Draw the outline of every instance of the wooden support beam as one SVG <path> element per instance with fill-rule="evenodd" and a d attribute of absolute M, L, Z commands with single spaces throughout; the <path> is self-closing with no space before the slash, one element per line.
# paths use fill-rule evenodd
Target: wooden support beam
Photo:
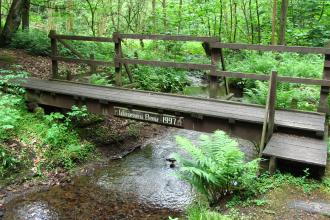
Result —
<path fill-rule="evenodd" d="M 277 72 L 275 71 L 273 71 L 271 75 L 270 81 L 269 96 L 269 106 L 268 127 L 267 131 L 266 142 L 268 142 L 269 138 L 270 138 L 274 131 L 275 117 L 276 100 L 277 80 Z"/>
<path fill-rule="evenodd" d="M 121 42 L 120 33 L 116 32 L 113 34 L 113 38 L 115 43 L 115 82 L 116 86 L 122 86 L 122 76 L 121 72 L 122 68 L 122 64 L 119 62 L 116 61 L 122 57 L 122 49 Z"/>
<path fill-rule="evenodd" d="M 294 77 L 278 76 L 277 79 L 278 82 L 282 82 L 293 83 L 310 85 L 329 86 L 330 86 L 330 79 L 320 79 L 304 78 Z M 264 74 L 244 73 L 238 72 L 221 71 L 217 71 L 214 73 L 209 73 L 212 75 L 229 77 L 238 78 L 252 79 L 256 80 L 267 81 L 269 80 L 269 76 Z"/>
<path fill-rule="evenodd" d="M 55 30 L 51 30 L 49 34 L 49 36 L 51 39 L 51 56 L 54 57 L 58 56 L 57 41 L 57 39 L 53 37 L 56 35 L 56 31 Z M 58 78 L 58 61 L 53 59 L 52 60 L 52 78 L 54 79 Z"/>
<path fill-rule="evenodd" d="M 95 63 L 91 63 L 90 66 L 90 71 L 91 73 L 95 73 L 97 71 L 97 67 Z M 92 52 L 92 54 L 90 54 L 90 59 L 91 61 L 95 61 L 95 56 Z"/>
<path fill-rule="evenodd" d="M 186 41 L 205 42 L 217 42 L 219 38 L 215 37 L 201 37 L 177 35 L 152 35 L 134 34 L 120 34 L 120 38 L 123 39 L 135 39 L 154 40 L 162 40 L 181 41 Z"/>
<path fill-rule="evenodd" d="M 270 175 L 274 175 L 277 169 L 277 158 L 273 156 L 271 158 L 270 156 L 269 163 L 269 171 Z"/>
<path fill-rule="evenodd" d="M 324 54 L 330 54 L 330 48 L 314 47 L 310 47 L 290 46 L 283 46 L 277 45 L 279 46 L 269 45 L 257 45 L 245 44 L 231 43 L 227 43 L 211 42 L 210 45 L 213 48 L 223 48 L 241 50 L 249 50 L 264 51 L 285 52 L 305 53 Z"/>
<path fill-rule="evenodd" d="M 60 35 L 54 34 L 56 35 L 52 35 L 52 38 L 59 40 L 59 39 L 66 40 L 84 41 L 101 42 L 114 42 L 113 38 L 103 37 L 96 37 L 84 36 L 66 35 Z"/>
<path fill-rule="evenodd" d="M 219 89 L 219 77 L 218 77 L 214 75 L 210 75 L 209 80 L 209 97 L 212 98 L 217 98 L 218 93 Z M 211 49 L 211 65 L 216 67 L 212 69 L 211 68 L 211 73 L 215 73 L 220 60 L 220 50 L 218 49 Z"/>
<path fill-rule="evenodd" d="M 318 112 L 327 113 L 328 113 L 329 110 L 328 105 L 328 100 L 330 88 L 329 84 L 328 86 L 323 86 L 321 87 L 320 98 L 320 102 L 318 110 Z M 330 62 L 330 53 L 325 55 L 325 61 L 323 75 L 323 79 L 328 80 L 330 80 L 330 67 L 328 67 L 328 65 Z"/>
<path fill-rule="evenodd" d="M 277 72 L 273 71 L 270 77 L 269 89 L 267 99 L 265 113 L 264 121 L 263 122 L 263 126 L 260 144 L 259 149 L 260 150 L 259 155 L 261 156 L 264 149 L 265 145 L 266 144 L 273 133 L 274 127 L 275 114 L 276 100 L 276 96 L 277 76 Z"/>

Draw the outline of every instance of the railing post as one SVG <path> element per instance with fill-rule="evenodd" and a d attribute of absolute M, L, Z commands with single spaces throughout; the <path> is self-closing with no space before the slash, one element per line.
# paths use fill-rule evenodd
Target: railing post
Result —
<path fill-rule="evenodd" d="M 115 32 L 113 35 L 113 37 L 115 44 L 115 78 L 115 82 L 116 86 L 122 86 L 122 77 L 121 72 L 122 66 L 118 59 L 119 59 L 123 56 L 121 56 L 122 51 L 121 44 L 120 34 L 119 32 Z"/>
<path fill-rule="evenodd" d="M 51 51 L 52 67 L 52 78 L 55 79 L 58 77 L 58 61 L 52 58 L 58 56 L 57 41 L 56 36 L 56 32 L 55 30 L 51 30 L 49 34 L 49 36 L 51 39 Z"/>
<path fill-rule="evenodd" d="M 209 97 L 212 98 L 217 98 L 218 93 L 219 89 L 219 77 L 218 77 L 214 75 L 210 75 L 209 80 Z M 211 69 L 211 74 L 216 72 L 219 63 L 220 57 L 220 50 L 218 49 L 211 48 L 211 64 L 214 65 L 214 68 Z"/>
<path fill-rule="evenodd" d="M 91 63 L 90 67 L 90 71 L 91 73 L 95 73 L 97 71 L 97 67 L 96 67 L 95 63 Z M 95 60 L 95 56 L 92 52 L 92 54 L 90 54 L 90 60 L 94 61 Z"/>
<path fill-rule="evenodd" d="M 272 71 L 270 78 L 269 87 L 269 89 L 266 103 L 265 116 L 263 124 L 262 135 L 260 145 L 260 156 L 261 156 L 266 143 L 272 135 L 274 131 L 275 119 L 276 96 L 277 80 L 277 73 L 276 71 Z"/>
<path fill-rule="evenodd" d="M 323 86 L 321 87 L 320 98 L 320 103 L 318 108 L 318 112 L 324 113 L 328 113 L 328 100 L 330 88 L 329 86 Z M 325 54 L 325 59 L 323 75 L 323 79 L 329 80 L 330 78 L 330 65 L 329 67 L 330 59 L 330 54 Z"/>

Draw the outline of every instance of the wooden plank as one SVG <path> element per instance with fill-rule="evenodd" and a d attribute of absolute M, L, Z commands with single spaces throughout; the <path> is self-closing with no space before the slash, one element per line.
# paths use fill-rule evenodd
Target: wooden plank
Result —
<path fill-rule="evenodd" d="M 119 58 L 121 59 L 116 58 L 114 62 L 118 62 L 128 64 L 139 65 L 137 64 L 144 65 L 152 66 L 165 67 L 169 67 L 183 69 L 187 69 L 206 70 L 212 70 L 212 69 L 216 68 L 216 66 L 207 64 L 203 64 L 183 63 L 174 62 L 160 61 L 155 61 L 143 60 L 135 59 Z"/>
<path fill-rule="evenodd" d="M 327 145 L 325 141 L 317 139 L 303 137 L 277 133 L 273 135 L 273 136 L 267 145 L 263 153 L 264 157 L 265 156 L 275 157 L 292 161 L 295 161 L 303 163 L 316 165 L 321 166 L 326 166 L 327 158 Z M 319 149 L 309 148 L 306 144 L 306 142 L 315 142 L 319 144 Z M 281 139 L 282 142 L 275 142 L 274 139 Z"/>
<path fill-rule="evenodd" d="M 275 116 L 276 100 L 277 81 L 277 72 L 273 70 L 270 78 L 269 95 L 269 113 L 268 117 L 269 117 L 267 133 L 266 137 L 266 141 L 270 140 L 269 139 L 272 135 L 274 131 Z"/>
<path fill-rule="evenodd" d="M 58 41 L 54 38 L 51 38 L 51 56 L 53 56 L 53 57 L 58 55 L 57 42 Z M 58 61 L 54 59 L 52 59 L 52 78 L 55 79 L 58 77 Z M 56 35 L 56 31 L 55 30 L 51 30 L 49 34 L 50 37 L 52 37 Z"/>
<path fill-rule="evenodd" d="M 113 34 L 113 38 L 115 42 L 115 56 L 114 60 L 115 64 L 115 82 L 116 86 L 122 86 L 122 74 L 121 76 L 122 64 L 116 60 L 120 59 L 118 58 L 122 58 L 122 51 L 121 40 L 118 32 L 116 32 Z"/>
<path fill-rule="evenodd" d="M 243 121 L 260 124 L 262 123 L 264 117 L 265 111 L 262 106 L 251 105 L 247 105 L 240 103 L 236 103 L 228 101 L 220 101 L 209 99 L 204 99 L 165 94 L 115 88 L 103 87 L 68 82 L 56 81 L 48 81 L 29 78 L 23 85 L 26 88 L 37 89 L 43 91 L 52 92 L 60 94 L 77 95 L 83 96 L 87 98 L 107 100 L 113 102 L 166 110 L 185 113 L 194 113 L 211 117 L 224 118 L 231 118 L 239 121 Z M 275 124 L 282 127 L 319 132 L 324 132 L 325 115 L 316 113 L 317 114 L 290 111 L 283 111 L 277 110 L 275 116 Z"/>
<path fill-rule="evenodd" d="M 249 44 L 229 43 L 225 43 L 213 42 L 209 45 L 213 48 L 225 48 L 229 49 L 246 50 L 268 51 L 281 52 L 287 52 L 304 53 L 325 54 L 330 54 L 330 50 L 329 48 L 315 47 L 311 47 L 291 46 L 284 46 L 276 45 L 278 46 L 264 45 L 253 45 Z"/>
<path fill-rule="evenodd" d="M 154 40 L 163 40 L 182 41 L 186 41 L 205 42 L 217 42 L 219 38 L 215 37 L 203 37 L 193 36 L 175 35 L 151 35 L 133 34 L 120 34 L 120 38 L 123 39 L 135 39 Z"/>
<path fill-rule="evenodd" d="M 325 85 L 321 87 L 320 96 L 320 101 L 318 110 L 319 112 L 328 113 L 329 109 L 328 102 L 330 88 L 329 84 L 328 86 Z M 326 67 L 328 61 L 329 63 L 330 61 L 330 54 L 326 54 L 325 57 L 325 64 L 323 72 L 323 76 L 321 77 L 325 80 L 330 80 L 330 68 Z"/>
<path fill-rule="evenodd" d="M 57 34 L 50 36 L 53 39 L 72 40 L 79 41 L 85 41 L 102 42 L 114 42 L 113 38 L 103 37 L 98 37 L 84 36 L 66 35 L 62 35 Z"/>
<path fill-rule="evenodd" d="M 330 68 L 330 60 L 326 60 L 325 63 L 324 67 Z"/>
<path fill-rule="evenodd" d="M 66 58 L 66 57 L 52 56 L 51 59 L 53 60 L 67 62 L 77 63 L 81 63 L 91 65 L 95 65 L 108 66 L 112 66 L 114 65 L 113 62 L 107 61 L 92 60 L 84 59 Z"/>
<path fill-rule="evenodd" d="M 330 80 L 322 79 L 302 78 L 297 77 L 277 76 L 278 80 L 277 81 L 281 82 L 294 83 L 311 85 L 330 86 Z M 267 81 L 269 80 L 269 76 L 264 74 L 244 73 L 239 72 L 221 71 L 216 71 L 216 73 L 210 73 L 210 75 L 214 75 L 221 76 L 236 78 L 254 79 L 256 80 Z"/>
<path fill-rule="evenodd" d="M 273 133 L 274 128 L 275 116 L 276 95 L 277 77 L 277 72 L 273 71 L 270 77 L 270 84 L 268 93 L 267 98 L 264 121 L 263 122 L 263 126 L 260 144 L 259 148 L 260 152 L 260 157 L 262 153 L 265 146 L 265 144 L 269 139 Z"/>

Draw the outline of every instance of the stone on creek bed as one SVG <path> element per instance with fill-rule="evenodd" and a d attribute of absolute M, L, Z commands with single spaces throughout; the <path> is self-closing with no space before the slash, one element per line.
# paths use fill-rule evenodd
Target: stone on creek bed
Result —
<path fill-rule="evenodd" d="M 315 214 L 319 214 L 327 216 L 330 216 L 330 203 L 318 202 L 303 201 L 299 200 L 295 200 L 290 202 L 289 203 L 289 207 L 293 209 L 304 211 Z"/>

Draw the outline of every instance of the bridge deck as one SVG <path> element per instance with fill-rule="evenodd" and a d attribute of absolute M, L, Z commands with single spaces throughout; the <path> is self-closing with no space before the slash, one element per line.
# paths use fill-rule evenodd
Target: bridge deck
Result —
<path fill-rule="evenodd" d="M 277 158 L 309 164 L 314 165 L 325 167 L 327 162 L 327 145 L 325 141 L 320 139 L 309 138 L 300 136 L 291 135 L 280 133 L 274 133 L 271 139 L 267 145 L 263 153 L 264 156 L 268 156 L 272 157 L 273 156 Z"/>
<path fill-rule="evenodd" d="M 107 87 L 102 87 L 90 85 L 59 81 L 51 81 L 29 78 L 22 85 L 24 88 L 58 94 L 69 95 L 105 101 L 133 106 L 140 106 L 152 109 L 159 109 L 168 111 L 195 114 L 228 119 L 233 119 L 237 121 L 241 121 L 262 124 L 265 116 L 265 110 L 263 106 L 251 105 L 226 101 L 219 101 L 211 99 L 203 99 L 165 94 L 140 91 Z M 293 111 L 287 111 L 277 110 L 275 116 L 275 124 L 280 127 L 297 129 L 323 133 L 325 126 L 325 114 Z"/>

